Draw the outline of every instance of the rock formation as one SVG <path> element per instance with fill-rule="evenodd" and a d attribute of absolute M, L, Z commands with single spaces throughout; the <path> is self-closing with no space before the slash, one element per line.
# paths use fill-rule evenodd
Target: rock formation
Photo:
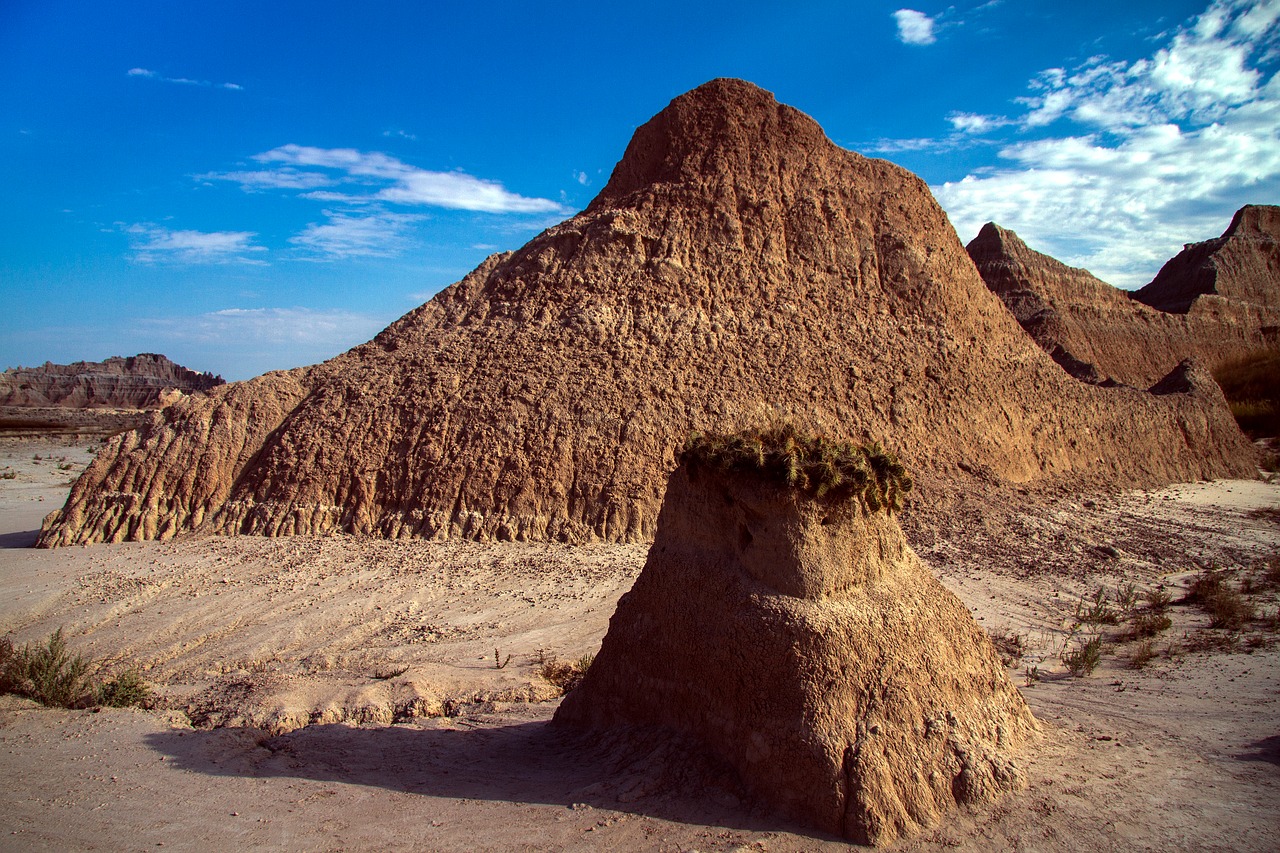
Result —
<path fill-rule="evenodd" d="M 76 362 L 66 365 L 45 364 L 34 368 L 11 368 L 0 374 L 0 406 L 23 407 L 108 408 L 131 409 L 156 408 L 178 399 L 174 392 L 189 393 L 205 391 L 222 384 L 224 380 L 209 373 L 198 373 L 176 364 L 161 354 L 143 353 L 134 356 L 109 358 L 102 362 Z"/>
<path fill-rule="evenodd" d="M 167 409 L 139 431 L 108 445 L 77 483 L 65 508 L 46 520 L 43 546 L 171 535 L 184 530 L 275 535 L 343 531 L 382 536 L 641 541 L 652 538 L 666 480 L 684 440 L 694 429 L 729 429 L 764 411 L 779 411 L 848 438 L 893 436 L 929 487 L 962 481 L 968 471 L 1019 483 L 1065 480 L 1147 484 L 1253 472 L 1253 451 L 1232 422 L 1216 387 L 1188 367 L 1186 393 L 1162 395 L 1089 386 L 1067 375 L 1031 342 L 979 277 L 944 214 L 919 178 L 888 162 L 862 157 L 834 146 L 811 119 L 742 81 L 716 80 L 678 98 L 636 133 L 607 185 L 587 209 L 510 254 L 496 256 L 365 344 L 321 365 L 220 388 Z"/>
<path fill-rule="evenodd" d="M 1211 367 L 1265 347 L 1280 345 L 1280 206 L 1247 206 L 1238 211 L 1221 238 L 1191 245 L 1166 264 L 1152 282 L 1134 294 L 1115 288 L 1082 269 L 1069 267 L 1028 247 L 1015 233 L 989 222 L 966 248 L 988 287 L 997 294 L 1032 338 L 1071 374 L 1087 382 L 1103 383 L 1109 380 L 1147 389 L 1185 358 L 1196 357 Z"/>
<path fill-rule="evenodd" d="M 695 443 L 670 479 L 649 558 L 632 589 L 620 599 L 600 651 L 581 685 L 567 695 L 555 716 L 557 723 L 595 728 L 660 727 L 693 738 L 735 769 L 747 786 L 794 818 L 862 844 L 886 843 L 933 824 L 954 805 L 988 802 L 1020 781 L 1010 756 L 1036 728 L 1031 713 L 1005 674 L 990 641 L 961 602 L 940 584 L 909 548 L 886 502 L 837 488 L 821 495 L 747 464 L 727 465 Z M 859 451 L 845 447 L 812 468 L 833 467 Z M 766 455 L 779 458 L 777 434 L 765 437 Z M 891 476 L 870 478 L 872 496 Z M 875 470 L 877 466 L 856 461 L 854 467 Z"/>

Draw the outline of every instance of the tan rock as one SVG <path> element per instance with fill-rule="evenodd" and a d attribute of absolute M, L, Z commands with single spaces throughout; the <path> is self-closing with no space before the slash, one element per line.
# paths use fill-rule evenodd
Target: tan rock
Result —
<path fill-rule="evenodd" d="M 958 488 L 974 469 L 1010 483 L 1088 481 L 1134 485 L 1253 473 L 1254 455 L 1214 389 L 1157 397 L 1133 389 L 1096 389 L 1069 376 L 1029 340 L 981 279 L 923 181 L 895 165 L 838 149 L 811 119 L 743 81 L 716 80 L 682 96 L 637 131 L 608 185 L 586 210 L 510 254 L 497 256 L 366 343 L 324 364 L 175 404 L 133 436 L 108 447 L 41 533 L 42 546 L 148 537 L 181 530 L 272 535 L 342 531 L 387 537 L 643 542 L 652 538 L 667 477 L 685 438 L 695 429 L 730 429 L 765 412 L 783 413 L 847 439 L 894 436 L 906 460 L 930 488 Z"/>
<path fill-rule="evenodd" d="M 1010 683 L 988 638 L 959 600 L 945 590 L 912 552 L 893 516 L 850 498 L 816 498 L 760 480 L 759 475 L 684 464 L 671 476 L 652 549 L 636 585 L 620 601 L 600 651 L 581 686 L 567 695 L 555 717 L 558 723 L 595 728 L 656 727 L 694 738 L 735 769 L 746 785 L 793 818 L 861 843 L 887 843 L 937 823 L 956 804 L 986 803 L 1021 783 L 1011 756 L 1037 728 L 1022 698 Z"/>
<path fill-rule="evenodd" d="M 1210 368 L 1263 347 L 1280 345 L 1280 206 L 1247 206 L 1238 211 L 1223 237 L 1190 246 L 1164 266 L 1154 281 L 1134 294 L 1115 288 L 1082 269 L 1069 267 L 1030 248 L 1013 232 L 989 222 L 966 248 L 988 287 L 999 296 L 1030 336 L 1069 373 L 1091 383 L 1114 381 L 1145 389 L 1162 379 L 1182 360 L 1194 356 Z"/>

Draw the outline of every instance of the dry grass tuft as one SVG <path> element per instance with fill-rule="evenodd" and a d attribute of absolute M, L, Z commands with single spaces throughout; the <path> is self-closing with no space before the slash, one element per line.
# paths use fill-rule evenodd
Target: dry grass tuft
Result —
<path fill-rule="evenodd" d="M 680 460 L 692 469 L 702 466 L 725 472 L 755 472 L 779 487 L 792 488 L 816 498 L 828 497 L 834 500 L 857 498 L 872 512 L 882 509 L 896 511 L 902 508 L 904 498 L 914 484 L 897 457 L 875 445 L 858 445 L 803 433 L 791 422 L 783 422 L 766 427 L 746 429 L 732 434 L 694 433 L 686 443 Z"/>

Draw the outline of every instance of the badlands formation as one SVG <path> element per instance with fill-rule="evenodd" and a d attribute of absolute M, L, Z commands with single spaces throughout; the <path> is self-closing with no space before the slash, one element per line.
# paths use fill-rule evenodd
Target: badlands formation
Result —
<path fill-rule="evenodd" d="M 1158 382 L 1184 359 L 1192 355 L 1210 368 L 1266 347 L 1280 347 L 1280 206 L 1250 205 L 1239 210 L 1222 237 L 1190 245 L 1166 264 L 1152 282 L 1133 294 L 1115 288 L 1082 269 L 1069 267 L 1028 247 L 1015 233 L 989 222 L 966 248 L 988 287 L 1001 298 L 1026 331 L 1070 374 L 1092 383 L 1118 382 L 1145 389 Z"/>
<path fill-rule="evenodd" d="M 784 428 L 762 434 L 712 436 L 690 445 L 668 484 L 655 539 L 640 577 L 618 603 L 602 647 L 581 685 L 564 697 L 556 722 L 601 729 L 623 726 L 661 727 L 693 738 L 734 768 L 741 779 L 780 810 L 823 831 L 864 844 L 886 843 L 931 826 L 957 805 L 984 805 L 1018 786 L 1019 774 L 1009 757 L 1035 730 L 1035 722 L 987 637 L 967 609 L 914 555 L 892 514 L 901 468 L 862 449 L 807 441 Z M 825 473 L 837 481 L 828 490 L 803 481 Z M 870 481 L 854 489 L 841 489 L 850 474 Z M 799 483 L 778 475 L 789 466 Z"/>
<path fill-rule="evenodd" d="M 33 368 L 10 368 L 0 374 L 0 406 L 32 407 L 146 409 L 158 407 L 184 394 L 206 391 L 225 383 L 208 372 L 198 373 L 175 363 L 159 353 L 141 353 L 130 357 L 111 357 L 102 362 L 79 362 L 63 365 L 49 363 Z"/>
<path fill-rule="evenodd" d="M 367 343 L 327 363 L 214 388 L 168 407 L 102 449 L 0 440 L 0 627 L 18 644 L 41 642 L 57 629 L 110 674 L 135 666 L 157 693 L 155 708 L 61 710 L 0 696 L 0 753 L 17 784 L 0 787 L 0 835 L 14 849 L 294 849 L 847 851 L 844 835 L 878 841 L 937 824 L 894 845 L 899 851 L 1176 849 L 1271 853 L 1278 848 L 1276 570 L 1280 485 L 1256 480 L 1255 457 L 1199 363 L 1178 361 L 1153 383 L 1105 387 L 1072 377 L 1029 337 L 981 277 L 922 182 L 895 166 L 836 149 L 811 120 L 744 82 L 717 80 L 679 98 L 638 132 L 608 186 L 585 212 L 477 270 Z M 888 512 L 907 483 L 878 450 L 865 459 L 886 487 L 851 496 L 820 471 L 811 495 L 764 488 L 745 473 L 678 463 L 690 433 L 725 432 L 774 414 L 858 447 L 877 438 L 901 455 L 916 479 L 903 515 L 917 558 Z M 1080 622 L 1086 602 L 1165 595 L 1170 629 L 1146 641 L 1124 639 L 1136 614 L 1111 627 Z M 1256 618 L 1227 631 L 1182 595 L 1209 565 L 1254 605 Z M 557 724 L 548 661 L 584 660 L 610 638 Z M 1092 677 L 1071 677 L 1067 661 L 1093 639 L 1105 650 Z M 688 713 L 675 720 L 626 679 L 637 672 Z M 629 635 L 679 665 L 683 686 L 620 639 Z M 41 531 L 45 546 L 110 541 L 114 546 L 32 550 L 39 518 L 66 498 Z M 1248 477 L 1146 491 L 1113 488 L 1224 476 Z M 814 785 L 812 806 L 776 787 L 783 779 Z M 722 718 L 697 705 L 699 687 L 722 702 Z M 1013 691 L 981 632 L 996 639 Z"/>
<path fill-rule="evenodd" d="M 1152 392 L 1089 385 L 1067 374 L 1031 340 L 981 278 L 924 182 L 899 167 L 840 149 L 811 119 L 749 83 L 722 78 L 683 95 L 637 131 L 606 187 L 584 211 L 510 254 L 496 256 L 370 341 L 322 364 L 215 388 L 156 413 L 144 427 L 113 440 L 78 480 L 64 509 L 48 517 L 41 546 L 169 538 L 183 532 L 280 535 L 343 532 L 393 538 L 636 542 L 652 539 L 666 481 L 685 438 L 694 430 L 729 430 L 775 413 L 840 439 L 890 440 L 927 492 L 963 491 L 972 480 L 1019 485 L 1142 485 L 1252 474 L 1256 454 L 1234 424 L 1217 388 L 1196 363 L 1177 364 Z"/>

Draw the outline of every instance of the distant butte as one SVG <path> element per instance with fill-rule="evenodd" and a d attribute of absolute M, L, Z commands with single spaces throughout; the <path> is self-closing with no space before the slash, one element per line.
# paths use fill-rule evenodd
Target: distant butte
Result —
<path fill-rule="evenodd" d="M 1146 485 L 1254 473 L 1255 452 L 1232 420 L 1217 386 L 1194 365 L 1178 366 L 1162 394 L 1080 383 L 1033 343 L 982 280 L 924 181 L 895 165 L 834 146 L 813 120 L 749 83 L 721 78 L 681 96 L 637 131 L 607 185 L 587 209 L 511 253 L 496 256 L 364 344 L 323 364 L 222 386 L 171 406 L 140 429 L 111 441 L 77 482 L 65 507 L 46 520 L 41 546 L 172 537 L 185 531 L 277 535 L 346 532 L 378 536 L 492 540 L 643 541 L 652 539 L 665 486 L 686 437 L 695 429 L 726 431 L 777 413 L 836 438 L 885 440 L 917 474 L 922 494 L 957 493 L 979 478 L 990 483 Z"/>
<path fill-rule="evenodd" d="M 1031 249 L 1013 232 L 989 222 L 966 248 L 988 287 L 997 294 L 1032 338 L 1069 373 L 1091 383 L 1114 381 L 1142 388 L 1151 387 L 1186 357 L 1195 357 L 1211 368 L 1263 347 L 1280 345 L 1280 206 L 1249 205 L 1238 211 L 1222 237 L 1190 245 L 1166 264 L 1152 282 L 1133 294 L 1113 287 L 1084 270 L 1070 267 Z"/>
<path fill-rule="evenodd" d="M 80 361 L 65 365 L 47 363 L 35 368 L 17 367 L 0 372 L 0 406 L 27 407 L 104 408 L 138 409 L 155 408 L 172 398 L 172 392 L 191 393 L 205 391 L 223 384 L 222 379 L 209 373 L 198 373 L 171 361 L 162 354 L 141 353 L 135 356 L 109 358 L 101 362 Z"/>

